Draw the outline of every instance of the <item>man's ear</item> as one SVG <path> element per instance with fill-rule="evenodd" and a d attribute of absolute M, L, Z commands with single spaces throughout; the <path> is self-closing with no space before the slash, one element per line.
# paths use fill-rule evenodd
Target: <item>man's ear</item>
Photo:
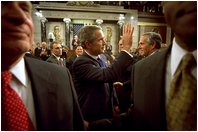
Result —
<path fill-rule="evenodd" d="M 90 45 L 91 46 L 89 41 L 85 41 L 85 45 L 87 49 L 90 49 Z"/>
<path fill-rule="evenodd" d="M 156 48 L 156 42 L 154 41 L 155 42 L 151 45 L 153 50 L 154 49 Z"/>

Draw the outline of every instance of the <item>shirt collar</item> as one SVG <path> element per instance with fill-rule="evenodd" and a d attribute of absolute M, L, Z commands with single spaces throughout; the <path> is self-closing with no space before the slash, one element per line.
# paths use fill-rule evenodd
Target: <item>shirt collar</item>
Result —
<path fill-rule="evenodd" d="M 56 56 L 53 52 L 52 55 L 55 56 L 59 61 L 60 57 Z"/>
<path fill-rule="evenodd" d="M 180 62 L 185 54 L 189 52 L 187 51 L 178 45 L 174 37 L 173 41 L 173 45 L 172 46 L 170 60 L 171 58 L 171 73 L 172 77 L 174 75 L 176 71 L 178 66 L 179 66 Z M 197 60 L 197 50 L 196 50 L 192 52 L 191 52 L 195 58 L 196 62 Z"/>
<path fill-rule="evenodd" d="M 17 81 L 18 79 L 20 83 L 26 87 L 27 85 L 27 80 L 28 82 L 27 77 L 27 73 L 25 67 L 25 62 L 23 57 L 15 66 L 10 69 L 11 73 L 17 78 Z"/>
<path fill-rule="evenodd" d="M 95 56 L 90 54 L 89 52 L 85 50 L 86 53 L 91 57 L 96 60 L 98 60 L 96 59 L 100 56 Z"/>
<path fill-rule="evenodd" d="M 157 52 L 159 51 L 157 50 L 156 50 L 149 55 L 150 56 L 156 53 Z"/>

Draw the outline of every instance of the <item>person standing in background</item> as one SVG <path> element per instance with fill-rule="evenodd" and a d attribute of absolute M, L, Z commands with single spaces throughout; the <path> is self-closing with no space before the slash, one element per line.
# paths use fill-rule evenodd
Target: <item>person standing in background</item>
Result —
<path fill-rule="evenodd" d="M 37 42 L 36 45 L 37 46 L 34 50 L 34 55 L 39 58 L 40 58 L 41 49 L 41 45 L 40 42 Z"/>
<path fill-rule="evenodd" d="M 49 58 L 50 54 L 50 51 L 47 47 L 47 43 L 46 42 L 42 42 L 41 44 L 41 48 L 39 56 L 43 61 L 45 61 Z"/>
<path fill-rule="evenodd" d="M 55 41 L 53 42 L 52 42 L 50 46 L 51 50 L 51 55 L 46 61 L 48 62 L 57 64 L 61 66 L 66 66 L 66 62 L 65 59 L 61 58 L 60 58 L 62 54 L 62 47 L 60 43 Z"/>
<path fill-rule="evenodd" d="M 78 37 L 79 36 L 75 35 L 73 37 L 72 43 L 73 49 L 76 49 L 76 47 L 78 44 Z"/>
<path fill-rule="evenodd" d="M 143 34 L 140 38 L 140 39 L 139 43 L 138 48 L 141 52 L 139 52 L 139 55 L 145 57 L 146 57 L 155 53 L 158 52 L 161 47 L 162 41 L 161 35 L 159 33 L 151 32 L 147 32 Z"/>
<path fill-rule="evenodd" d="M 72 65 L 76 58 L 82 55 L 84 51 L 83 47 L 80 45 L 76 45 L 76 47 L 74 53 L 69 55 L 67 59 L 67 63 L 66 61 L 67 65 L 66 63 L 68 69 L 69 69 L 72 74 Z"/>
<path fill-rule="evenodd" d="M 64 46 L 63 44 L 62 49 L 62 53 L 61 58 L 64 58 L 66 61 L 67 57 L 67 54 L 69 50 L 69 47 L 68 46 Z"/>

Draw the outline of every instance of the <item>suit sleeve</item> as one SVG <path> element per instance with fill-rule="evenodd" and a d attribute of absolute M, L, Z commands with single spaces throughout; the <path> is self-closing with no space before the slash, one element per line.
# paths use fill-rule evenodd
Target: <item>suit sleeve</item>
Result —
<path fill-rule="evenodd" d="M 92 61 L 91 62 L 89 58 L 84 58 L 86 57 L 76 60 L 73 65 L 73 69 L 75 77 L 77 80 L 88 81 L 113 82 L 117 81 L 123 76 L 125 71 L 129 64 L 127 63 L 133 58 L 123 51 L 121 52 L 120 52 L 118 56 L 114 61 L 112 65 L 106 68 L 101 68 L 98 66 L 97 66 L 96 62 Z"/>

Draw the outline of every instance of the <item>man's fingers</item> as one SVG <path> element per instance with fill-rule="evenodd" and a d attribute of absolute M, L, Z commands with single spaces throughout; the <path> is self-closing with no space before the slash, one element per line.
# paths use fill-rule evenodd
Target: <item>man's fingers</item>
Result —
<path fill-rule="evenodd" d="M 129 34 L 132 35 L 134 31 L 134 26 L 133 28 L 132 24 L 128 23 L 124 25 L 123 28 L 123 35 L 125 34 Z"/>

